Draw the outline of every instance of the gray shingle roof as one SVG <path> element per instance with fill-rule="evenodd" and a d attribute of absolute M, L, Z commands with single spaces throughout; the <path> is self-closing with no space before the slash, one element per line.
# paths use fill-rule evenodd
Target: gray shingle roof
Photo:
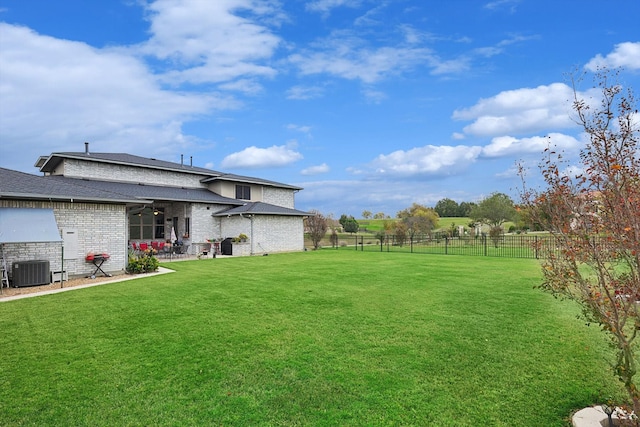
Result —
<path fill-rule="evenodd" d="M 286 184 L 259 178 L 224 173 L 205 168 L 191 166 L 187 164 L 183 164 L 165 161 L 152 158 L 147 158 L 124 153 L 110 153 L 60 152 L 52 153 L 49 157 L 41 156 L 35 165 L 43 172 L 52 172 L 64 158 L 115 164 L 134 166 L 173 171 L 184 173 L 200 175 L 203 183 L 209 183 L 217 180 L 250 183 L 295 190 L 301 190 L 303 188 Z"/>
<path fill-rule="evenodd" d="M 252 202 L 241 206 L 231 208 L 214 214 L 214 216 L 230 216 L 243 214 L 250 215 L 268 215 L 301 216 L 308 216 L 312 214 L 302 211 L 269 204 L 261 202 Z"/>
<path fill-rule="evenodd" d="M 208 183 L 216 181 L 224 181 L 246 183 L 250 183 L 281 188 L 296 190 L 302 190 L 302 188 L 295 186 L 272 181 L 254 177 L 243 176 L 234 174 L 223 174 L 221 175 L 205 179 L 201 182 Z"/>
<path fill-rule="evenodd" d="M 152 158 L 147 158 L 124 153 L 101 153 L 69 152 L 52 153 L 46 160 L 40 160 L 35 164 L 40 166 L 42 172 L 52 172 L 62 160 L 66 158 L 115 164 L 137 166 L 142 166 L 153 169 L 158 169 L 176 171 L 207 176 L 207 177 L 220 175 L 223 173 L 209 169 L 191 166 L 188 164 L 183 164 L 165 161 Z"/>
<path fill-rule="evenodd" d="M 49 177 L 38 176 L 8 169 L 0 168 L 0 198 L 47 200 L 69 200 L 116 203 L 151 202 L 146 200 L 138 199 L 134 197 L 105 189 L 91 188 L 80 186 L 71 181 L 59 180 L 54 180 Z"/>
<path fill-rule="evenodd" d="M 195 202 L 212 203 L 237 206 L 245 202 L 221 196 L 204 188 L 169 187 L 165 186 L 158 186 L 134 183 L 128 183 L 90 180 L 57 176 L 45 177 L 57 182 L 63 182 L 72 183 L 77 186 L 100 191 L 106 191 L 121 194 L 131 198 L 148 199 L 156 201 L 174 201 Z"/>

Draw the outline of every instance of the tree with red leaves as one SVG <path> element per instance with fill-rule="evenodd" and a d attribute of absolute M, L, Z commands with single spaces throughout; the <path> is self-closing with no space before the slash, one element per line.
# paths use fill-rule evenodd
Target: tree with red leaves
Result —
<path fill-rule="evenodd" d="M 587 321 L 599 324 L 609 337 L 617 355 L 613 365 L 616 374 L 623 383 L 631 399 L 635 413 L 640 415 L 640 392 L 635 384 L 637 337 L 640 326 L 640 161 L 639 127 L 640 119 L 632 90 L 617 84 L 618 71 L 604 69 L 595 74 L 602 99 L 594 105 L 579 97 L 575 82 L 573 108 L 589 140 L 580 153 L 580 173 L 568 174 L 570 164 L 561 154 L 548 147 L 541 168 L 546 187 L 543 191 L 533 191 L 525 187 L 523 194 L 523 206 L 534 221 L 548 231 L 556 240 L 555 247 L 539 248 L 547 251 L 542 266 L 544 278 L 541 288 L 558 297 L 568 298 L 579 303 Z"/>

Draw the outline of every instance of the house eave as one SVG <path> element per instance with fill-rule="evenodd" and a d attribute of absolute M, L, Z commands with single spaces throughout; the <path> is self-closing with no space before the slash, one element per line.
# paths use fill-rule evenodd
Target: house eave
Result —
<path fill-rule="evenodd" d="M 111 204 L 145 203 L 153 203 L 153 200 L 141 199 L 119 199 L 97 198 L 91 198 L 84 196 L 56 195 L 29 193 L 4 193 L 0 195 L 0 199 L 11 200 L 37 200 L 41 201 L 82 202 L 92 203 Z"/>

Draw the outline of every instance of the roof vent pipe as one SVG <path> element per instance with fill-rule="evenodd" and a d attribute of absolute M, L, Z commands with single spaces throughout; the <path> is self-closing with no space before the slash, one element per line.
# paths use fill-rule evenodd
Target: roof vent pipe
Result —
<path fill-rule="evenodd" d="M 89 142 L 84 142 L 85 148 L 85 154 L 87 155 L 91 154 L 89 152 Z"/>
<path fill-rule="evenodd" d="M 190 156 L 190 167 L 194 166 L 193 165 L 193 156 Z"/>
<path fill-rule="evenodd" d="M 182 153 L 181 156 L 181 166 L 183 166 L 184 155 Z"/>

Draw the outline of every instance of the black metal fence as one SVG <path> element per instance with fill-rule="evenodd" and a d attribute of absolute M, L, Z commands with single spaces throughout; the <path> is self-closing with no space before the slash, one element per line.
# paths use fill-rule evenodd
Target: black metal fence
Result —
<path fill-rule="evenodd" d="M 493 237 L 487 235 L 456 237 L 451 237 L 432 235 L 415 235 L 402 240 L 392 235 L 387 236 L 381 241 L 374 237 L 360 236 L 355 236 L 351 242 L 342 239 L 348 249 L 364 251 L 395 252 L 437 254 L 483 256 L 538 259 L 551 252 L 556 252 L 556 246 L 555 239 L 549 235 L 521 235 L 504 235 Z"/>

